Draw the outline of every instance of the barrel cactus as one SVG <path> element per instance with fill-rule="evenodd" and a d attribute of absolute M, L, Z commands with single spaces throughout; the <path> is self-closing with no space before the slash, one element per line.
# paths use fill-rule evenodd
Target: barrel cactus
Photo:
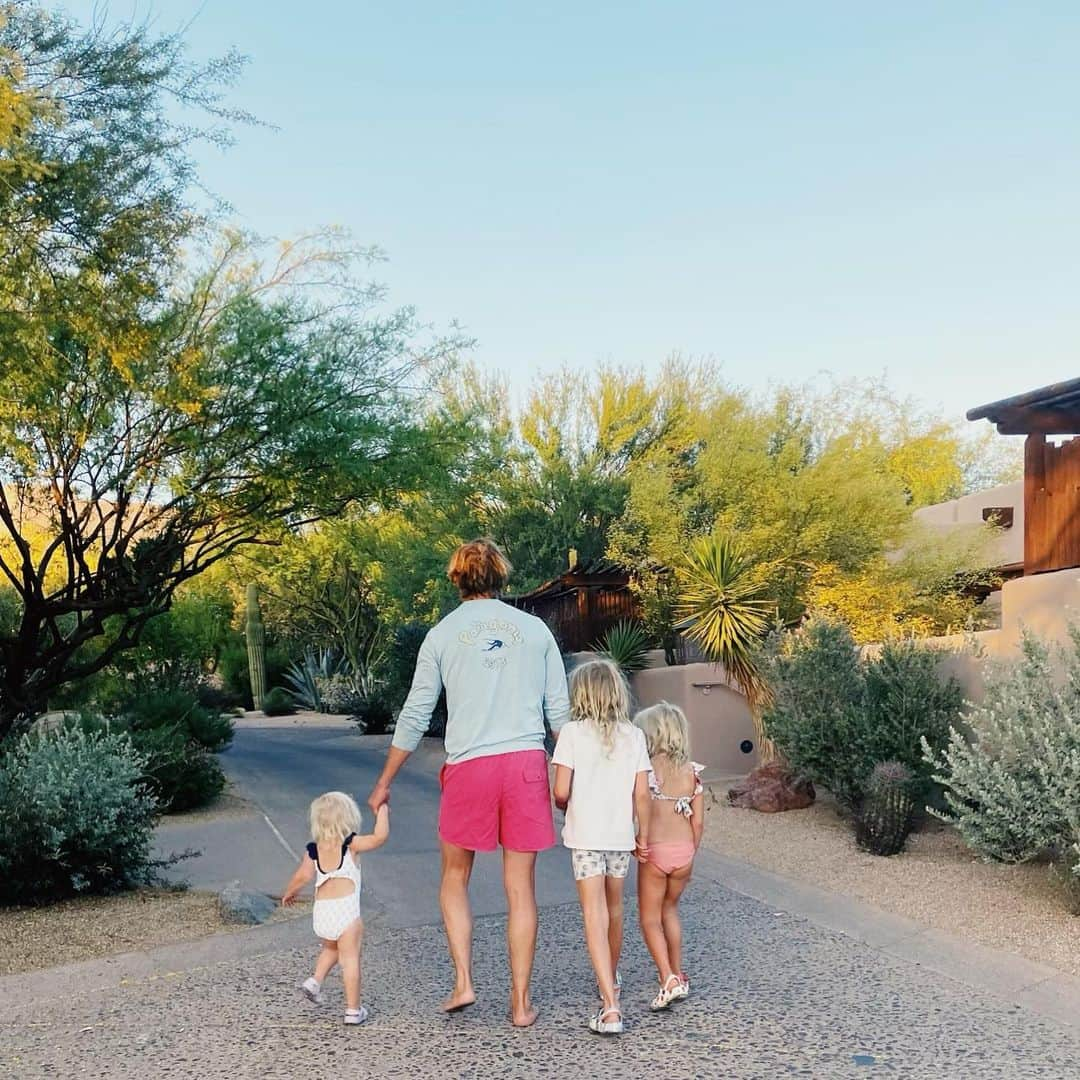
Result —
<path fill-rule="evenodd" d="M 247 648 L 250 679 L 254 709 L 262 709 L 266 694 L 265 634 L 258 597 L 258 585 L 248 584 L 246 592 L 245 632 Z"/>
<path fill-rule="evenodd" d="M 860 847 L 876 855 L 890 856 L 901 852 L 914 825 L 916 804 L 912 791 L 913 785 L 911 773 L 904 764 L 894 761 L 878 763 L 871 773 L 864 799 L 855 821 L 856 840 Z"/>

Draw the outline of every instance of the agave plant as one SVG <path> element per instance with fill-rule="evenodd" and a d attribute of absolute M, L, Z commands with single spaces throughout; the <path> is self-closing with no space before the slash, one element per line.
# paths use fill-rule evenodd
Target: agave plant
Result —
<path fill-rule="evenodd" d="M 647 654 L 652 647 L 652 641 L 649 634 L 641 624 L 632 620 L 622 620 L 609 628 L 601 640 L 593 646 L 596 651 L 610 660 L 627 676 L 642 670 L 648 666 Z"/>
<path fill-rule="evenodd" d="M 763 760 L 775 756 L 775 751 L 762 730 L 761 711 L 768 701 L 769 691 L 756 662 L 757 649 L 769 630 L 775 606 L 751 576 L 751 565 L 735 541 L 727 536 L 713 536 L 696 540 L 676 573 L 681 592 L 678 603 L 679 628 L 700 647 L 707 659 L 722 666 L 749 703 L 758 733 L 759 748 Z"/>
<path fill-rule="evenodd" d="M 324 711 L 319 686 L 320 680 L 326 680 L 342 672 L 342 660 L 332 649 L 323 649 L 318 652 L 308 649 L 301 660 L 295 662 L 285 671 L 284 676 L 296 704 L 302 708 L 318 712 Z"/>

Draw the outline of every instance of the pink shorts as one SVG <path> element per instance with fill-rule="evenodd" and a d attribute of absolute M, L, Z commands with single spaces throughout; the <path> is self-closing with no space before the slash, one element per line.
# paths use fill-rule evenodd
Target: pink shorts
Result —
<path fill-rule="evenodd" d="M 692 841 L 670 841 L 649 844 L 648 862 L 665 874 L 669 874 L 692 863 L 695 855 L 695 848 Z"/>
<path fill-rule="evenodd" d="M 443 767 L 440 777 L 442 792 L 439 815 L 439 836 L 445 842 L 473 851 L 490 851 L 501 845 L 504 849 L 523 852 L 537 852 L 555 845 L 555 836 L 548 780 L 547 755 L 541 748 L 476 758 Z"/>

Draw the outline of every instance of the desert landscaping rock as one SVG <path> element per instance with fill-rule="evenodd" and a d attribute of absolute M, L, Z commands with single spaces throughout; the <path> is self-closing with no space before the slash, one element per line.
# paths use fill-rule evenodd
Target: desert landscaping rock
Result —
<path fill-rule="evenodd" d="M 249 925 L 257 925 L 265 922 L 273 916 L 277 908 L 276 902 L 265 894 L 244 889 L 238 880 L 227 886 L 220 894 L 219 901 L 222 917 L 227 922 Z"/>
<path fill-rule="evenodd" d="M 782 764 L 774 762 L 758 767 L 745 778 L 732 786 L 728 793 L 729 802 L 734 806 L 743 809 L 750 809 L 765 813 L 775 813 L 806 808 L 813 804 L 815 797 L 814 785 L 807 779 L 795 776 L 792 771 Z"/>

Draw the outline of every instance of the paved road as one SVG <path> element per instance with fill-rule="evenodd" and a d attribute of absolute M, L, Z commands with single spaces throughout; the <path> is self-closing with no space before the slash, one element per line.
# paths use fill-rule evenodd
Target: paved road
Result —
<path fill-rule="evenodd" d="M 357 737 L 354 726 L 334 721 L 277 724 L 271 727 L 238 726 L 233 744 L 221 759 L 236 786 L 255 797 L 259 809 L 248 816 L 185 823 L 177 818 L 158 835 L 161 850 L 200 849 L 204 856 L 178 865 L 177 874 L 200 887 L 214 887 L 238 878 L 251 887 L 279 896 L 309 838 L 307 811 L 311 800 L 326 790 L 342 790 L 354 795 L 365 813 L 365 831 L 373 826 L 365 801 L 381 770 L 388 739 Z M 440 743 L 426 739 L 395 782 L 392 800 L 392 843 L 363 859 L 365 909 L 395 926 L 423 925 L 438 922 L 437 774 L 444 757 Z M 555 849 L 540 856 L 537 875 L 539 900 L 543 905 L 575 900 L 576 896 L 564 851 Z M 477 915 L 499 913 L 505 909 L 498 854 L 478 856 L 472 892 Z"/>
<path fill-rule="evenodd" d="M 696 995 L 668 1016 L 646 1012 L 654 974 L 635 933 L 629 933 L 624 972 L 629 1030 L 621 1040 L 600 1041 L 583 1030 L 592 983 L 564 856 L 556 851 L 543 858 L 541 943 L 535 992 L 543 1014 L 536 1029 L 516 1033 L 504 1022 L 506 986 L 497 861 L 484 861 L 479 878 L 476 949 L 480 1004 L 460 1017 L 443 1018 L 434 1011 L 451 975 L 436 917 L 433 817 L 437 755 L 426 751 L 396 787 L 392 843 L 365 862 L 367 907 L 374 912 L 365 960 L 366 995 L 374 1017 L 365 1028 L 346 1031 L 340 1027 L 340 984 L 328 985 L 329 1005 L 320 1011 L 299 1000 L 294 988 L 313 957 L 305 926 L 293 924 L 238 935 L 128 963 L 126 980 L 103 962 L 47 977 L 0 980 L 0 1075 L 130 1077 L 157 1075 L 205 1078 L 409 1077 L 660 1076 L 762 1078 L 792 1075 L 818 1078 L 901 1077 L 923 1080 L 1080 1076 L 1080 1032 L 723 886 L 721 861 L 704 854 L 685 907 L 689 963 Z M 253 790 L 287 843 L 296 848 L 306 839 L 303 813 L 308 797 L 334 785 L 365 793 L 379 765 L 379 753 L 341 730 L 241 730 L 226 765 Z"/>

